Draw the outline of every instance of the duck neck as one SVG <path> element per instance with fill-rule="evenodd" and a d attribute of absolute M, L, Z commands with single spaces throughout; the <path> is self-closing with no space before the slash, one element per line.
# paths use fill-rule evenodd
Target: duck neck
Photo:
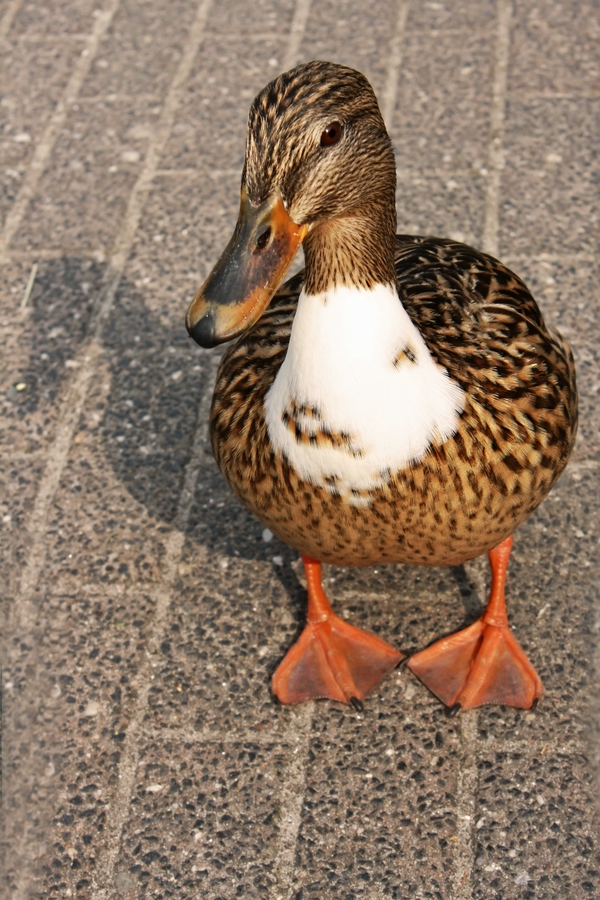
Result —
<path fill-rule="evenodd" d="M 339 217 L 327 220 L 313 227 L 304 240 L 305 268 L 305 293 L 311 295 L 324 293 L 328 290 L 340 286 L 372 289 L 378 284 L 395 284 L 396 280 L 394 259 L 395 249 L 396 213 L 394 203 L 382 203 L 379 199 L 371 204 Z"/>

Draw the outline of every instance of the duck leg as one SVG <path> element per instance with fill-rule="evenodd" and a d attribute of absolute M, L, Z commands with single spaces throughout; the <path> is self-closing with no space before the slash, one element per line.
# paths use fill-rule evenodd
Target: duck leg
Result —
<path fill-rule="evenodd" d="M 417 676 L 453 713 L 486 704 L 507 705 L 527 709 L 536 704 L 543 692 L 541 680 L 510 630 L 506 611 L 505 590 L 506 573 L 512 545 L 512 536 L 488 552 L 492 573 L 492 583 L 489 601 L 484 614 L 469 627 L 436 643 L 411 657 L 407 665 Z"/>
<path fill-rule="evenodd" d="M 333 612 L 321 585 L 321 563 L 303 555 L 308 587 L 308 606 L 307 623 L 299 639 L 288 652 L 273 675 L 272 690 L 282 703 L 294 703 L 313 698 L 327 698 L 350 704 L 360 710 L 365 695 L 374 688 L 388 672 L 395 668 L 403 657 L 401 653 L 374 635 L 351 626 Z"/>

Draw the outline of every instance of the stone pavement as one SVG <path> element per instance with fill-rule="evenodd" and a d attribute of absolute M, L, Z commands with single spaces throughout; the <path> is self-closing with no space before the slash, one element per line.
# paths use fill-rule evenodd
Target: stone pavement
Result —
<path fill-rule="evenodd" d="M 439 0 L 220 0 L 6 0 L 0 23 L 3 78 L 2 398 L 4 598 L 4 898 L 156 898 L 340 900 L 600 897 L 596 802 L 598 583 L 599 320 L 598 305 L 599 6 L 592 0 Z M 489 708 L 448 720 L 439 703 L 405 670 L 388 678 L 360 714 L 327 701 L 283 709 L 269 695 L 269 676 L 300 628 L 305 600 L 297 554 L 275 540 L 236 502 L 218 473 L 207 442 L 207 416 L 218 353 L 202 351 L 186 337 L 183 320 L 187 304 L 229 237 L 237 212 L 247 109 L 255 93 L 278 72 L 310 57 L 340 61 L 365 71 L 378 93 L 397 151 L 399 230 L 458 237 L 498 255 L 526 279 L 547 317 L 573 341 L 582 396 L 580 434 L 572 463 L 551 496 L 518 532 L 509 577 L 509 610 L 516 633 L 545 681 L 546 695 L 536 714 Z M 454 569 L 325 570 L 335 608 L 406 650 L 417 648 L 477 617 L 489 582 L 485 559 Z"/>

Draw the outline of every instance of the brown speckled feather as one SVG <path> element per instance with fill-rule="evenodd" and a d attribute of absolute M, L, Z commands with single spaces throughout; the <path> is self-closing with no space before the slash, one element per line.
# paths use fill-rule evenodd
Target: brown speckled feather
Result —
<path fill-rule="evenodd" d="M 368 492 L 366 506 L 351 506 L 340 496 L 300 479 L 284 458 L 273 451 L 268 438 L 263 403 L 286 353 L 304 273 L 285 283 L 261 318 L 224 356 L 218 374 L 211 415 L 211 437 L 217 463 L 232 489 L 246 506 L 283 541 L 314 558 L 341 565 L 368 565 L 380 562 L 450 565 L 478 556 L 503 540 L 539 505 L 565 467 L 574 441 L 577 423 L 577 398 L 573 358 L 566 340 L 545 326 L 539 308 L 520 279 L 497 261 L 460 243 L 434 238 L 397 236 L 395 257 L 398 286 L 402 302 L 435 359 L 465 391 L 466 401 L 457 432 L 443 443 L 431 446 L 421 462 L 392 474 L 384 487 Z"/>

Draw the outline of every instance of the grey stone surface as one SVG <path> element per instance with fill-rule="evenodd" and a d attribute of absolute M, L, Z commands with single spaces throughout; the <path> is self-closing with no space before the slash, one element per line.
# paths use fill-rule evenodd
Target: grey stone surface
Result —
<path fill-rule="evenodd" d="M 140 164 L 145 152 L 144 123 L 156 116 L 157 100 L 143 96 L 114 95 L 77 103 L 78 109 L 70 112 L 58 139 L 52 158 L 52 166 L 42 176 L 38 191 L 31 204 L 30 215 L 23 223 L 13 242 L 14 249 L 35 250 L 73 248 L 88 258 L 105 257 L 114 239 L 116 230 L 126 211 L 127 200 L 140 170 Z"/>
<path fill-rule="evenodd" d="M 128 0 L 28 3 L 11 0 L 1 13 L 3 210 L 7 225 L 2 244 L 0 450 L 2 454 L 3 808 L 2 896 L 14 900 L 173 898 L 300 900 L 583 898 L 600 896 L 597 819 L 598 727 L 598 470 L 599 434 L 598 215 L 599 18 L 594 3 L 379 0 L 375 2 Z M 547 318 L 573 342 L 581 393 L 581 427 L 572 463 L 550 497 L 518 532 L 509 575 L 509 612 L 516 635 L 542 675 L 546 694 L 536 713 L 488 708 L 452 720 L 408 671 L 395 672 L 369 698 L 362 714 L 323 701 L 285 709 L 270 696 L 269 677 L 301 627 L 306 602 L 302 568 L 295 552 L 270 538 L 229 492 L 209 452 L 207 417 L 218 352 L 203 352 L 187 339 L 182 321 L 187 304 L 230 236 L 237 210 L 247 108 L 256 91 L 286 66 L 319 56 L 362 68 L 380 95 L 398 156 L 398 229 L 458 237 L 498 254 L 529 283 Z M 486 600 L 487 562 L 477 560 L 452 570 L 386 567 L 358 570 L 325 568 L 325 585 L 337 611 L 409 651 L 474 620 Z"/>

